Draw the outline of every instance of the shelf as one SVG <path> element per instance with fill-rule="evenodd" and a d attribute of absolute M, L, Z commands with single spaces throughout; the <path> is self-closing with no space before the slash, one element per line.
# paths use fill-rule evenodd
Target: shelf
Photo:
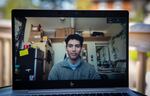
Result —
<path fill-rule="evenodd" d="M 110 39 L 110 37 L 84 37 L 84 41 L 109 41 Z"/>
<path fill-rule="evenodd" d="M 64 40 L 64 38 L 62 37 L 52 37 L 54 38 L 49 38 L 53 44 L 53 42 L 63 42 Z"/>
<path fill-rule="evenodd" d="M 84 41 L 109 41 L 110 39 L 110 37 L 84 37 Z M 48 39 L 51 39 L 52 42 L 63 42 L 64 40 L 64 38 L 62 37 L 55 37 L 51 38 Z"/>

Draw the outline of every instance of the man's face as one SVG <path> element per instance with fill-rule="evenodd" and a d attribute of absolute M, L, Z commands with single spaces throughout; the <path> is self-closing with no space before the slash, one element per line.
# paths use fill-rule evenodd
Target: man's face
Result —
<path fill-rule="evenodd" d="M 77 60 L 80 55 L 81 50 L 82 48 L 79 41 L 74 39 L 73 39 L 69 40 L 69 41 L 66 47 L 67 51 L 68 54 L 70 59 L 73 60 Z"/>

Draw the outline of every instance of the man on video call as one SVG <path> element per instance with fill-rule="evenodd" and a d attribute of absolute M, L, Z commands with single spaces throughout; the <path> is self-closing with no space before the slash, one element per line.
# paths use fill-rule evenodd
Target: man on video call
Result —
<path fill-rule="evenodd" d="M 92 65 L 88 63 L 83 60 L 82 59 L 80 55 L 82 48 L 84 39 L 83 38 L 83 37 L 77 34 L 72 34 L 68 36 L 65 40 L 67 53 L 68 53 L 68 57 L 63 60 L 64 61 L 57 63 L 59 64 L 54 64 L 54 65 L 51 70 L 48 77 L 48 80 L 87 80 L 100 79 L 100 77 L 98 73 L 96 71 L 93 65 Z"/>

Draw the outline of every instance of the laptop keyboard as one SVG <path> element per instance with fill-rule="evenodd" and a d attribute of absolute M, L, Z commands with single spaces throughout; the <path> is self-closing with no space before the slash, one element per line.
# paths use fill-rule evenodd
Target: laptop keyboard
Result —
<path fill-rule="evenodd" d="M 131 96 L 126 93 L 93 93 L 91 94 L 65 94 L 64 96 Z M 64 95 L 60 95 L 62 96 Z"/>
<path fill-rule="evenodd" d="M 83 94 L 77 94 L 79 93 L 75 94 L 63 94 L 53 95 L 55 94 L 51 95 L 35 95 L 34 93 L 34 96 L 131 96 L 127 93 L 91 93 L 85 94 L 87 93 Z M 29 95 L 28 94 L 28 96 L 29 96 Z M 32 96 L 33 96 L 33 95 L 32 94 Z"/>

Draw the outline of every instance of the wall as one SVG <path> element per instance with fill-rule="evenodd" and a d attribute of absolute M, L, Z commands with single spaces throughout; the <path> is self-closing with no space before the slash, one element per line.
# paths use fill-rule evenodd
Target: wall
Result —
<path fill-rule="evenodd" d="M 58 42 L 56 43 L 52 43 L 52 47 L 54 51 L 54 64 L 58 64 L 57 63 L 64 60 L 64 58 L 66 51 L 65 42 Z"/>
<path fill-rule="evenodd" d="M 25 28 L 25 36 L 24 34 L 25 38 L 24 36 L 24 42 L 28 42 L 30 33 L 31 31 L 31 25 L 32 23 L 27 19 L 26 25 Z"/>
<path fill-rule="evenodd" d="M 88 58 L 88 63 L 89 63 L 95 66 L 95 69 L 97 69 L 97 65 L 96 54 L 95 43 L 91 41 L 92 42 L 88 41 L 90 42 L 86 42 L 83 44 L 87 44 Z M 93 56 L 93 60 L 91 60 L 91 56 Z"/>

